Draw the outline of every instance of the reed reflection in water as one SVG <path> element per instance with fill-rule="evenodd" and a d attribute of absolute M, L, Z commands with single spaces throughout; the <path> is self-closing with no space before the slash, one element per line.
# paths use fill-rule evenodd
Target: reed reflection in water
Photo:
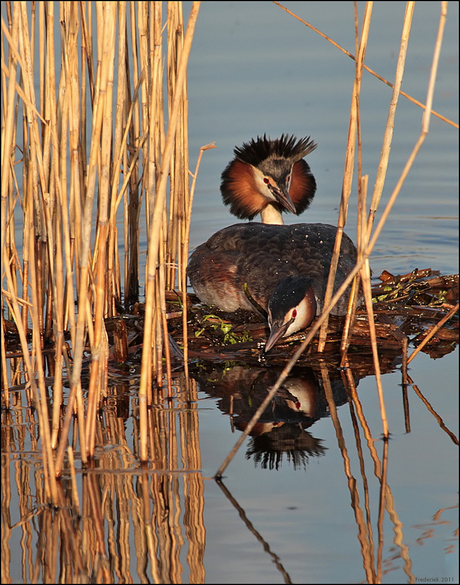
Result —
<path fill-rule="evenodd" d="M 59 484 L 59 508 L 49 507 L 43 488 L 44 471 L 38 446 L 39 439 L 37 413 L 24 406 L 25 389 L 16 389 L 14 406 L 2 415 L 2 519 L 2 547 L 12 555 L 12 547 L 20 546 L 21 574 L 10 563 L 3 563 L 3 578 L 8 581 L 39 582 L 86 582 L 89 575 L 96 582 L 148 581 L 162 583 L 206 583 L 204 556 L 206 548 L 205 485 L 216 486 L 213 478 L 203 475 L 199 417 L 204 415 L 210 397 L 229 421 L 231 436 L 241 432 L 279 375 L 280 369 L 257 366 L 203 364 L 193 368 L 188 382 L 182 374 L 175 376 L 173 399 L 160 399 L 156 407 L 149 409 L 148 420 L 152 461 L 140 468 L 138 449 L 139 440 L 137 387 L 140 377 L 124 372 L 126 381 L 113 386 L 98 415 L 96 456 L 91 468 L 72 470 L 79 457 L 75 443 L 67 452 L 65 471 Z M 264 473 L 280 473 L 282 467 L 291 467 L 296 473 L 308 471 L 309 465 L 334 455 L 334 445 L 326 447 L 314 427 L 319 421 L 330 418 L 334 427 L 346 477 L 368 582 L 377 582 L 375 555 L 384 551 L 375 547 L 382 530 L 379 506 L 374 492 L 384 489 L 387 495 L 385 507 L 393 526 L 397 550 L 385 564 L 403 562 L 404 570 L 412 578 L 409 549 L 404 544 L 404 532 L 386 475 L 388 442 L 374 441 L 372 428 L 356 390 L 363 373 L 354 378 L 351 367 L 340 372 L 320 364 L 317 368 L 295 368 L 279 390 L 253 430 L 246 446 L 246 458 Z M 228 513 L 228 506 L 238 513 L 242 528 L 263 547 L 269 564 L 273 563 L 286 582 L 293 582 L 283 557 L 252 518 L 224 479 L 218 481 L 222 510 Z M 401 403 L 408 432 L 410 428 L 409 398 L 403 384 L 405 399 Z M 345 440 L 344 424 L 354 428 L 354 441 Z M 443 424 L 442 429 L 453 443 L 458 444 L 457 437 Z M 383 372 L 393 372 L 396 365 L 389 356 Z M 113 368 L 109 377 L 122 379 L 124 370 Z M 360 463 L 360 475 L 354 475 L 352 462 L 356 457 Z M 444 523 L 448 513 L 438 510 L 439 522 Z M 419 397 L 427 404 L 419 388 L 414 386 Z M 432 417 L 441 418 L 429 404 Z M 229 425 L 223 425 L 223 435 L 228 435 Z M 369 456 L 374 466 L 365 466 Z M 339 421 L 338 408 L 343 411 Z"/>
<path fill-rule="evenodd" d="M 149 581 L 168 583 L 191 582 L 204 583 L 203 560 L 206 536 L 203 517 L 204 505 L 204 482 L 201 470 L 196 384 L 191 382 L 187 391 L 183 382 L 177 388 L 177 397 L 159 407 L 150 409 L 148 415 L 149 434 L 154 458 L 141 469 L 139 465 L 138 442 L 138 408 L 135 387 L 127 385 L 114 386 L 98 416 L 96 456 L 91 467 L 85 470 L 77 467 L 76 476 L 73 472 L 74 458 L 79 461 L 79 454 L 69 447 L 64 473 L 59 484 L 59 508 L 49 507 L 43 488 L 44 481 L 36 413 L 23 405 L 25 391 L 17 391 L 10 412 L 2 412 L 2 551 L 11 551 L 2 558 L 2 582 L 87 582 L 88 576 L 97 583 Z M 13 566 L 7 560 L 12 557 L 21 559 L 21 567 Z M 21 554 L 11 549 L 20 546 Z M 185 563 L 189 574 L 184 577 Z"/>

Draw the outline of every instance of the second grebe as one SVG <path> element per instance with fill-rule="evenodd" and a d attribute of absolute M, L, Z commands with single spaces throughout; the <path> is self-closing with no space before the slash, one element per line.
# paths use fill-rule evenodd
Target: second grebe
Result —
<path fill-rule="evenodd" d="M 206 304 L 230 312 L 241 309 L 267 313 L 270 335 L 264 348 L 268 352 L 280 338 L 288 336 L 309 325 L 315 316 L 321 313 L 336 234 L 336 226 L 322 224 L 270 225 L 266 223 L 251 222 L 232 225 L 219 231 L 198 247 L 191 255 L 187 271 L 191 284 L 200 300 Z M 239 165 L 232 167 L 238 159 L 229 164 L 223 173 L 221 189 L 225 202 L 231 205 L 231 211 L 241 218 L 250 218 L 272 206 L 271 219 L 283 209 L 291 211 L 307 207 L 314 194 L 316 183 L 306 162 L 298 171 L 294 171 L 300 153 L 311 152 L 313 144 L 306 138 L 298 141 L 293 137 L 287 138 L 283 135 L 280 140 L 271 141 L 264 136 L 234 152 L 251 151 L 254 155 L 243 164 L 251 166 L 249 170 Z M 343 234 L 334 288 L 335 292 L 356 264 L 356 248 L 348 236 Z M 348 288 L 331 312 L 334 316 L 346 314 L 349 295 Z M 256 154 L 266 155 L 267 151 L 271 161 L 264 166 L 264 160 L 257 162 Z M 287 157 L 282 155 L 281 146 L 286 148 Z M 239 184 L 238 173 L 240 173 L 243 187 Z M 251 174 L 259 178 L 249 178 Z"/>

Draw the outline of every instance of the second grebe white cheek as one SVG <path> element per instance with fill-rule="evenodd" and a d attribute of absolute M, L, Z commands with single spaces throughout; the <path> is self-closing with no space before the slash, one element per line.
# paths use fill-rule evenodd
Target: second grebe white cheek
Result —
<path fill-rule="evenodd" d="M 299 304 L 295 308 L 295 319 L 288 327 L 283 337 L 287 337 L 304 328 L 308 327 L 316 315 L 316 302 L 312 287 L 307 291 L 306 295 Z"/>

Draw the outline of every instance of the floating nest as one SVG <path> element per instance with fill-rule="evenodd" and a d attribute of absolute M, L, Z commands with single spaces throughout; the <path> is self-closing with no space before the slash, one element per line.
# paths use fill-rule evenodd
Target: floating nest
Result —
<path fill-rule="evenodd" d="M 458 275 L 443 276 L 437 271 L 425 269 L 402 275 L 393 275 L 385 270 L 372 286 L 377 344 L 382 362 L 394 368 L 395 359 L 400 356 L 407 343 L 417 347 L 440 321 L 446 317 L 458 303 Z M 266 355 L 263 350 L 268 334 L 268 325 L 257 314 L 241 311 L 234 313 L 214 311 L 202 304 L 194 294 L 187 294 L 188 327 L 187 332 L 189 360 L 212 362 L 241 362 L 252 363 L 264 361 L 270 365 L 283 365 L 290 359 L 306 336 L 308 329 L 300 332 L 280 342 Z M 114 346 L 125 347 L 130 359 L 136 359 L 136 354 L 141 352 L 143 305 L 137 305 L 133 314 L 110 320 Z M 359 368 L 372 368 L 372 354 L 367 313 L 361 308 L 357 311 L 349 340 L 348 357 Z M 167 315 L 172 359 L 181 362 L 184 337 L 182 322 L 182 300 L 176 292 L 167 292 Z M 458 343 L 458 310 L 436 332 L 422 350 L 434 358 L 439 358 L 453 351 Z M 320 357 L 337 366 L 341 359 L 340 349 L 345 318 L 330 316 L 326 346 Z M 310 366 L 318 360 L 318 333 L 299 360 L 298 365 Z M 121 342 L 119 327 L 121 319 L 124 323 L 126 342 Z M 124 355 L 114 355 L 115 361 L 124 361 Z"/>
<path fill-rule="evenodd" d="M 458 275 L 443 276 L 437 271 L 425 269 L 402 275 L 393 275 L 385 270 L 374 282 L 372 289 L 376 337 L 382 371 L 391 371 L 406 350 L 407 344 L 416 347 L 437 329 L 422 350 L 433 358 L 439 358 L 453 351 L 458 343 Z M 187 325 L 188 357 L 190 362 L 244 362 L 250 364 L 285 365 L 305 338 L 308 328 L 280 342 L 266 355 L 263 350 L 268 334 L 268 325 L 259 315 L 242 311 L 234 313 L 212 312 L 193 294 L 187 294 Z M 121 374 L 118 365 L 125 363 L 135 364 L 140 361 L 142 352 L 144 305 L 137 303 L 129 314 L 125 314 L 105 320 L 110 346 L 110 364 Z M 373 373 L 373 362 L 367 313 L 363 307 L 357 310 L 349 338 L 348 355 L 349 364 L 363 373 Z M 296 364 L 300 366 L 311 366 L 317 362 L 319 355 L 330 366 L 340 366 L 344 317 L 330 316 L 325 351 L 318 355 L 318 332 Z M 172 362 L 179 367 L 183 361 L 184 335 L 182 321 L 182 298 L 174 291 L 167 291 L 167 319 Z M 9 352 L 20 351 L 14 324 L 5 321 L 5 336 Z M 450 313 L 454 314 L 439 327 L 439 323 Z"/>

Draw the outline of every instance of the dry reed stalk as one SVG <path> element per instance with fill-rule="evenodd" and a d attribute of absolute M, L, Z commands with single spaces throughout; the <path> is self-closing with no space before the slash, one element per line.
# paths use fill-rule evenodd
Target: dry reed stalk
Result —
<path fill-rule="evenodd" d="M 190 189 L 190 193 L 188 201 L 188 206 L 185 210 L 185 215 L 183 241 L 179 265 L 180 281 L 180 291 L 182 298 L 182 315 L 183 337 L 183 353 L 184 367 L 187 380 L 188 378 L 188 334 L 187 319 L 188 321 L 186 271 L 188 262 L 189 240 L 193 201 L 198 173 L 199 168 L 204 151 L 217 147 L 212 143 L 200 148 L 194 174 L 192 176 L 192 184 Z"/>
<path fill-rule="evenodd" d="M 165 202 L 163 222 L 164 226 L 163 248 L 164 256 L 163 260 L 166 268 L 166 281 L 168 288 L 174 288 L 174 284 L 176 271 L 172 259 L 176 257 L 176 249 L 178 233 L 178 226 L 174 218 L 178 216 L 180 209 L 180 189 L 178 168 L 180 164 L 180 138 L 183 102 L 186 97 L 184 86 L 182 92 L 182 98 L 180 102 L 178 115 L 177 130 L 172 151 L 169 172 L 169 179 L 170 193 L 168 210 Z M 179 21 L 175 4 L 167 3 L 167 18 L 168 26 L 167 31 L 166 74 L 166 87 L 168 100 L 168 111 L 171 111 L 177 82 L 176 73 L 177 56 L 181 51 L 179 44 L 183 31 L 179 27 Z M 172 279 L 172 287 L 169 285 Z"/>
<path fill-rule="evenodd" d="M 107 285 L 106 273 L 107 267 L 107 249 L 109 218 L 109 208 L 112 124 L 113 84 L 115 49 L 116 12 L 114 3 L 107 2 L 102 6 L 97 5 L 96 9 L 101 11 L 99 16 L 102 20 L 102 26 L 97 29 L 103 33 L 102 38 L 97 37 L 102 49 L 101 66 L 100 86 L 96 86 L 96 103 L 101 113 L 96 113 L 101 125 L 97 130 L 98 135 L 91 140 L 98 145 L 100 136 L 101 146 L 98 158 L 98 170 L 100 177 L 98 189 L 98 222 L 95 249 L 93 259 L 98 259 L 95 271 L 95 302 L 94 325 L 95 335 L 92 356 L 91 374 L 88 395 L 87 418 L 87 451 L 89 456 L 94 456 L 95 438 L 95 425 L 96 411 L 100 401 L 100 393 L 103 379 L 101 370 L 108 361 L 106 332 L 104 324 Z M 96 158 L 96 153 L 92 150 Z"/>
<path fill-rule="evenodd" d="M 356 96 L 356 123 L 358 151 L 358 212 L 357 249 L 359 255 L 361 232 L 360 228 L 365 211 L 367 187 L 367 177 L 362 177 L 362 149 L 359 93 Z M 357 303 L 357 299 L 360 281 L 356 277 L 352 284 L 346 316 L 343 330 L 341 346 L 342 362 L 346 359 L 346 352 L 348 348 L 348 342 L 354 320 Z M 355 21 L 355 45 L 356 54 L 359 54 L 359 24 L 357 4 L 355 1 L 354 5 Z"/>
<path fill-rule="evenodd" d="M 153 330 L 153 308 L 155 284 L 155 275 L 159 254 L 161 230 L 161 218 L 163 214 L 166 197 L 166 186 L 168 174 L 168 170 L 173 148 L 173 141 L 175 134 L 187 63 L 199 10 L 200 2 L 194 2 L 191 10 L 178 70 L 176 89 L 173 106 L 170 114 L 167 137 L 161 160 L 161 173 L 156 192 L 155 203 L 152 216 L 151 229 L 148 233 L 148 254 L 146 272 L 146 303 L 141 378 L 139 393 L 139 402 L 141 421 L 146 422 L 147 392 L 148 369 L 150 361 L 149 357 Z M 147 448 L 147 426 L 142 426 L 140 432 L 140 455 L 141 461 L 146 461 L 148 457 Z"/>
<path fill-rule="evenodd" d="M 189 174 L 188 139 L 188 109 L 186 77 L 183 81 L 182 95 L 179 105 L 177 128 L 175 143 L 170 165 L 170 187 L 169 210 L 167 214 L 165 209 L 165 225 L 167 225 L 164 242 L 164 254 L 166 273 L 165 285 L 160 287 L 161 298 L 164 346 L 167 370 L 172 367 L 168 362 L 170 352 L 167 344 L 168 336 L 166 325 L 166 305 L 164 297 L 164 289 L 175 289 L 177 284 L 180 291 L 186 290 L 186 282 L 183 278 L 182 264 L 184 260 L 183 254 L 184 244 L 186 237 L 186 223 L 190 197 Z M 167 81 L 168 109 L 171 110 L 178 83 L 178 59 L 183 50 L 184 41 L 182 12 L 177 4 L 171 2 L 168 6 L 168 44 Z"/>
<path fill-rule="evenodd" d="M 164 354 L 166 364 L 168 396 L 172 393 L 170 377 L 171 367 L 169 345 L 169 336 L 167 327 L 165 289 L 175 289 L 176 281 L 176 275 L 180 274 L 176 260 L 181 244 L 182 226 L 185 206 L 189 196 L 188 161 L 188 143 L 184 141 L 188 134 L 187 130 L 186 106 L 187 98 L 185 77 L 179 82 L 177 78 L 178 73 L 177 69 L 179 56 L 183 49 L 183 26 L 182 15 L 179 5 L 175 3 L 168 3 L 167 8 L 167 81 L 168 111 L 172 110 L 178 82 L 183 84 L 181 98 L 178 104 L 178 113 L 177 128 L 171 158 L 169 176 L 170 187 L 169 212 L 164 206 L 162 248 L 160 245 L 160 266 L 159 306 L 161 310 L 161 318 L 163 349 L 158 346 L 158 355 Z M 161 370 L 157 370 L 158 387 L 162 386 L 162 379 Z"/>
<path fill-rule="evenodd" d="M 360 280 L 356 277 L 352 283 L 347 312 L 345 319 L 342 335 L 340 351 L 341 353 L 341 366 L 343 366 L 347 358 L 348 347 L 356 310 Z M 357 238 L 357 256 L 359 259 L 365 246 L 364 241 L 366 214 L 366 202 L 368 179 L 368 175 L 362 176 L 360 169 L 358 172 L 358 210 L 357 217 L 358 221 Z M 361 150 L 360 135 L 358 129 L 358 152 L 360 158 Z M 370 288 L 371 284 L 369 279 L 367 286 Z"/>
<path fill-rule="evenodd" d="M 46 277 L 39 269 L 47 265 L 46 261 L 41 263 L 39 256 L 46 253 L 46 244 L 47 238 L 44 211 L 40 203 L 39 186 L 45 201 L 47 191 L 47 179 L 43 166 L 43 158 L 40 146 L 38 125 L 32 109 L 25 105 L 25 115 L 29 123 L 31 155 L 27 162 L 30 166 L 31 175 L 34 179 L 31 190 L 29 181 L 24 194 L 24 209 L 33 207 L 34 213 L 25 213 L 25 234 L 36 232 L 38 244 L 36 248 L 34 237 L 28 238 L 30 265 L 30 286 L 32 294 L 32 303 L 30 314 L 32 325 L 32 355 L 36 364 L 32 372 L 32 364 L 27 356 L 26 361 L 29 371 L 29 379 L 36 392 L 37 408 L 39 417 L 42 441 L 41 443 L 45 481 L 48 498 L 57 506 L 58 498 L 54 473 L 54 464 L 48 420 L 47 397 L 45 385 L 43 356 L 42 354 L 43 336 L 42 320 L 43 316 L 43 293 Z M 33 76 L 33 52 L 29 35 L 26 5 L 22 4 L 18 7 L 19 26 L 18 45 L 25 66 L 21 73 L 28 101 L 36 110 Z M 21 339 L 23 345 L 24 357 L 29 355 L 24 333 L 16 313 L 16 322 L 18 331 L 22 329 Z M 23 293 L 27 298 L 27 288 L 23 284 Z M 35 384 L 35 377 L 38 377 L 38 390 Z"/>
<path fill-rule="evenodd" d="M 358 244 L 358 254 L 362 255 L 362 250 L 367 246 L 375 213 L 383 188 L 388 162 L 399 90 L 402 82 L 414 7 L 414 2 L 408 2 L 406 6 L 400 48 L 395 77 L 394 89 L 391 101 L 384 135 L 383 144 L 371 206 L 369 212 L 368 226 L 364 225 L 364 218 L 362 214 L 358 223 L 360 234 Z M 368 318 L 371 344 L 373 355 L 375 373 L 380 405 L 384 436 L 388 438 L 388 424 L 383 394 L 374 318 L 372 300 L 369 262 L 366 260 L 360 273 Z"/>
<path fill-rule="evenodd" d="M 118 8 L 118 66 L 116 75 L 117 83 L 117 88 L 115 112 L 115 129 L 113 139 L 113 151 L 110 172 L 110 196 L 109 200 L 110 210 L 108 221 L 107 264 L 107 299 L 106 316 L 111 317 L 117 314 L 116 307 L 116 299 L 121 299 L 119 266 L 118 247 L 118 233 L 116 223 L 116 215 L 118 207 L 118 200 L 117 195 L 120 179 L 120 166 L 123 153 L 122 149 L 125 145 L 123 138 L 128 134 L 123 127 L 127 114 L 126 107 L 129 103 L 129 97 L 127 93 L 127 87 L 128 81 L 126 69 L 127 50 L 126 21 L 126 6 L 125 2 L 120 2 Z"/>
<path fill-rule="evenodd" d="M 359 93 L 356 96 L 356 120 L 358 163 L 358 212 L 357 249 L 359 255 L 361 233 L 360 229 L 361 223 L 361 218 L 364 213 L 366 202 L 365 202 L 367 190 L 367 178 L 362 177 L 362 148 L 361 131 L 360 106 Z M 357 303 L 357 298 L 360 282 L 356 277 L 352 284 L 346 316 L 343 330 L 341 347 L 342 359 L 342 363 L 346 358 L 346 352 L 348 348 L 348 342 L 354 320 Z M 359 23 L 357 2 L 354 3 L 355 26 L 355 49 L 357 55 L 359 52 Z"/>
<path fill-rule="evenodd" d="M 62 378 L 64 343 L 64 260 L 63 256 L 61 226 L 65 225 L 61 204 L 62 192 L 66 190 L 67 177 L 66 172 L 66 156 L 65 125 L 59 114 L 65 107 L 65 101 L 62 91 L 59 92 L 58 105 L 52 98 L 56 82 L 54 59 L 49 57 L 55 53 L 54 36 L 54 17 L 53 6 L 49 5 L 47 12 L 47 35 L 48 59 L 43 58 L 44 68 L 39 69 L 45 78 L 43 82 L 45 94 L 50 97 L 43 102 L 47 104 L 45 119 L 50 122 L 45 126 L 44 130 L 49 129 L 50 143 L 49 153 L 46 157 L 53 162 L 49 179 L 49 194 L 44 195 L 44 207 L 48 238 L 48 256 L 51 260 L 54 255 L 54 263 L 49 261 L 50 283 L 53 301 L 52 306 L 53 313 L 52 318 L 53 324 L 52 328 L 55 345 L 55 378 L 53 392 L 52 436 L 51 443 L 53 448 L 57 446 L 60 421 L 63 387 Z M 45 168 L 50 164 L 45 162 Z M 62 137 L 60 141 L 58 134 Z M 61 147 L 59 152 L 59 143 Z"/>
<path fill-rule="evenodd" d="M 161 144 L 163 140 L 163 126 L 158 118 L 163 107 L 162 42 L 162 31 L 161 27 L 162 9 L 160 4 L 154 2 L 153 13 L 149 21 L 148 3 L 141 3 L 138 12 L 139 44 L 139 59 L 141 75 L 145 73 L 145 82 L 141 86 L 142 131 L 149 139 L 144 143 L 142 155 L 144 161 L 143 184 L 146 195 L 145 203 L 146 207 L 146 231 L 148 240 L 152 225 L 152 220 L 159 170 L 161 166 Z M 154 283 L 154 288 L 152 300 L 152 317 L 155 324 L 153 328 L 154 336 L 147 339 L 144 335 L 144 340 L 149 346 L 146 362 L 143 366 L 147 369 L 149 382 L 147 386 L 146 401 L 147 406 L 151 403 L 151 379 L 154 372 L 161 376 L 161 358 L 158 354 L 158 348 L 162 346 L 159 340 L 159 331 L 156 325 L 159 321 L 158 300 L 157 288 Z M 146 432 L 146 418 L 141 415 L 141 428 Z M 157 224 L 161 227 L 163 221 L 159 219 Z M 155 273 L 154 282 L 159 277 Z M 150 21 L 151 29 L 147 30 Z M 153 113 L 158 111 L 158 117 Z M 141 432 L 141 437 L 146 436 Z"/>
<path fill-rule="evenodd" d="M 362 72 L 372 12 L 372 2 L 367 2 L 364 15 L 355 71 L 355 77 L 352 94 L 348 137 L 347 144 L 342 190 L 337 227 L 337 231 L 324 300 L 324 307 L 327 307 L 330 302 L 332 296 L 338 262 L 344 227 L 347 219 L 348 203 L 351 192 L 353 173 L 357 126 L 358 116 L 359 96 L 361 88 Z M 328 328 L 328 318 L 326 318 L 320 331 L 318 346 L 318 352 L 324 352 Z"/>
<path fill-rule="evenodd" d="M 33 172 L 30 163 L 30 158 L 34 159 L 33 155 L 29 155 L 28 149 L 24 148 L 23 155 L 24 159 L 23 172 L 24 189 L 23 200 L 23 223 L 24 225 L 22 246 L 23 248 L 23 270 L 22 287 L 24 303 L 28 303 L 29 274 L 30 264 L 30 260 L 29 256 L 30 250 L 30 240 L 33 239 L 33 231 L 29 230 L 32 223 L 30 217 L 33 212 L 32 193 L 34 181 Z M 25 81 L 23 72 L 26 68 L 23 55 L 24 51 L 23 46 L 23 37 L 21 25 L 18 38 L 19 52 L 22 56 L 21 59 L 21 76 L 25 86 Z M 25 119 L 26 115 L 23 108 L 23 143 L 27 144 L 29 139 Z M 25 330 L 27 330 L 28 318 L 28 313 L 25 309 L 25 304 L 23 305 L 22 322 Z M 35 108 L 34 102 L 29 99 L 28 87 L 25 91 L 28 103 Z M 21 11 L 17 10 L 19 18 Z M 31 153 L 33 148 L 31 144 L 30 151 Z"/>
<path fill-rule="evenodd" d="M 374 369 L 374 373 L 376 380 L 380 406 L 380 411 L 384 436 L 387 440 L 389 437 L 389 431 L 384 398 L 381 376 L 379 357 L 377 345 L 377 340 L 372 302 L 371 283 L 369 261 L 367 256 L 360 271 L 361 279 L 363 287 L 364 296 L 368 318 L 370 338 L 373 357 Z"/>
<path fill-rule="evenodd" d="M 10 275 L 11 286 L 10 293 L 17 293 L 17 289 L 13 284 L 13 277 L 10 271 L 11 244 L 14 240 L 14 228 L 12 219 L 14 215 L 13 203 L 7 194 L 11 189 L 11 171 L 13 167 L 14 155 L 15 117 L 15 85 L 12 81 L 16 79 L 17 63 L 17 53 L 9 51 L 9 60 L 8 73 L 10 81 L 7 92 L 4 76 L 2 86 L 4 95 L 3 104 L 4 108 L 3 113 L 1 141 L 2 164 L 1 183 L 1 228 L 0 232 L 1 244 L 1 271 Z M 2 361 L 2 380 L 5 392 L 5 407 L 9 407 L 9 398 L 6 363 L 6 346 L 4 338 L 3 315 L 2 311 L 2 341 L 1 345 Z M 19 12 L 14 10 L 12 24 L 12 34 L 10 42 L 15 48 L 17 44 L 19 32 Z M 27 326 L 21 316 L 19 321 L 24 339 Z M 21 337 L 23 349 L 27 348 L 27 343 L 24 344 Z"/>
<path fill-rule="evenodd" d="M 375 215 L 383 189 L 389 158 L 393 134 L 396 111 L 403 77 L 413 14 L 415 6 L 415 2 L 407 2 L 402 31 L 400 49 L 396 69 L 395 78 L 383 140 L 381 155 L 377 171 L 373 194 L 369 212 L 366 240 L 366 243 L 369 239 L 372 228 Z"/>
<path fill-rule="evenodd" d="M 68 18 L 69 28 L 72 32 L 66 46 L 64 65 L 66 92 L 62 118 L 60 124 L 59 131 L 62 138 L 61 155 L 61 182 L 58 186 L 59 206 L 61 217 L 64 246 L 66 280 L 63 293 L 65 306 L 63 320 L 64 327 L 69 330 L 73 348 L 75 347 L 76 337 L 76 325 L 74 305 L 74 291 L 73 264 L 75 260 L 75 227 L 73 223 L 76 209 L 80 209 L 81 194 L 84 190 L 83 181 L 81 174 L 82 163 L 85 150 L 84 141 L 79 139 L 84 108 L 81 103 L 84 103 L 79 94 L 78 57 L 77 32 L 80 23 L 78 10 Z M 67 159 L 65 145 L 66 129 L 69 133 L 68 146 L 70 154 L 70 189 L 67 188 Z M 71 3 L 71 9 L 75 9 L 75 5 Z M 82 62 L 82 72 L 86 67 Z M 76 270 L 77 279 L 80 273 Z M 83 82 L 82 93 L 85 85 Z M 65 12 L 63 17 L 67 19 Z"/>
<path fill-rule="evenodd" d="M 90 250 L 91 244 L 91 231 L 93 208 L 95 193 L 96 174 L 100 167 L 100 155 L 105 160 L 105 155 L 100 154 L 100 146 L 103 127 L 104 99 L 106 95 L 110 68 L 109 44 L 114 32 L 112 28 L 110 16 L 108 17 L 105 37 L 101 37 L 105 30 L 98 26 L 98 38 L 99 56 L 105 50 L 98 67 L 94 98 L 94 111 L 90 153 L 81 229 L 76 231 L 77 243 L 76 251 L 80 253 L 78 260 L 79 271 L 78 296 L 78 315 L 75 340 L 73 370 L 71 376 L 71 392 L 69 397 L 68 410 L 72 408 L 71 397 L 75 394 L 80 383 L 82 364 L 86 333 L 91 331 L 91 313 L 88 282 L 95 282 L 92 275 Z M 100 281 L 104 276 L 99 272 L 96 293 L 96 334 L 91 336 L 92 340 L 93 356 L 96 361 L 100 358 L 102 299 L 104 283 Z M 104 239 L 106 235 L 107 209 L 107 194 L 104 190 L 101 194 L 104 199 L 104 204 L 98 209 L 102 216 L 102 228 L 98 231 L 99 241 Z M 107 8 L 104 3 L 97 3 L 96 7 L 100 24 L 104 22 L 104 13 Z M 91 373 L 93 384 L 98 368 L 94 367 Z M 97 252 L 101 255 L 105 254 L 105 241 L 102 242 L 103 249 Z M 88 405 L 94 405 L 94 398 L 92 394 Z M 78 210 L 80 202 L 76 200 L 74 209 Z M 60 452 L 62 458 L 64 453 L 61 443 Z M 78 244 L 79 234 L 81 239 L 79 248 Z M 109 16 L 112 9 L 108 9 Z"/>

